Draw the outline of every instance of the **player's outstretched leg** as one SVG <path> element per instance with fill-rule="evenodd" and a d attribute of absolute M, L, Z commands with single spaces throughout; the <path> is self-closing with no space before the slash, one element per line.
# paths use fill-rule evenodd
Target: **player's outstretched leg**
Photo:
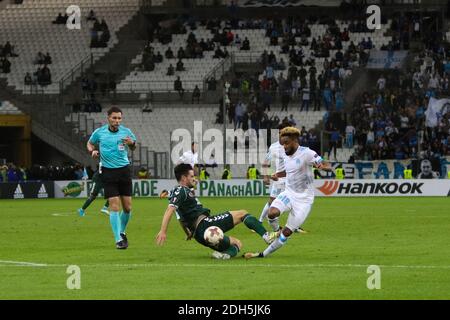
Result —
<path fill-rule="evenodd" d="M 272 253 L 280 248 L 287 242 L 288 238 L 292 233 L 292 232 L 289 228 L 285 227 L 282 231 L 279 237 L 273 242 L 262 252 L 262 256 L 264 257 Z"/>
<path fill-rule="evenodd" d="M 233 217 L 234 226 L 242 222 L 250 229 L 255 231 L 257 233 L 263 238 L 266 243 L 270 243 L 274 241 L 279 234 L 276 232 L 268 232 L 264 227 L 260 221 L 250 214 L 245 210 L 240 210 L 236 211 L 230 211 Z"/>
<path fill-rule="evenodd" d="M 280 248 L 286 243 L 291 234 L 303 224 L 309 213 L 311 209 L 311 204 L 304 203 L 306 204 L 298 204 L 292 208 L 288 218 L 287 224 L 281 232 L 280 236 L 267 247 L 263 252 L 257 253 L 248 253 L 244 254 L 244 258 L 266 257 Z M 269 217 L 271 220 L 280 215 L 280 210 L 289 209 L 288 207 L 283 207 L 281 202 L 270 208 Z"/>
<path fill-rule="evenodd" d="M 263 252 L 255 253 L 249 252 L 244 254 L 243 257 L 247 259 L 254 258 L 258 257 L 261 258 L 265 257 L 270 254 L 282 247 L 287 241 L 292 232 L 289 228 L 285 227 L 282 231 L 279 237 L 268 246 Z"/>
<path fill-rule="evenodd" d="M 83 205 L 82 208 L 78 209 L 78 212 L 80 216 L 84 216 L 85 215 L 85 211 L 94 200 L 96 199 L 97 195 L 95 194 L 91 194 L 86 200 Z"/>
<path fill-rule="evenodd" d="M 231 258 L 236 256 L 241 249 L 242 245 L 241 241 L 236 238 L 230 236 L 230 245 L 227 249 L 220 252 L 219 251 L 215 251 L 212 253 L 212 257 L 216 259 L 223 260 L 227 260 Z"/>

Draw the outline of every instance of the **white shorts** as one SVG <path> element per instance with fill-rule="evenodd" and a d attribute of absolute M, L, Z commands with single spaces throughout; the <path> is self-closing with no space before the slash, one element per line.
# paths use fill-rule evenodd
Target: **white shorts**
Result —
<path fill-rule="evenodd" d="M 275 198 L 285 190 L 285 182 L 284 180 L 282 181 L 276 181 L 272 182 L 270 192 L 270 196 L 271 198 Z"/>
<path fill-rule="evenodd" d="M 294 231 L 300 227 L 304 222 L 308 216 L 310 212 L 314 199 L 314 192 L 297 193 L 293 193 L 288 191 L 284 191 L 272 202 L 271 207 L 275 207 L 277 209 L 282 213 L 289 210 L 289 214 L 286 226 L 288 228 L 292 231 Z"/>

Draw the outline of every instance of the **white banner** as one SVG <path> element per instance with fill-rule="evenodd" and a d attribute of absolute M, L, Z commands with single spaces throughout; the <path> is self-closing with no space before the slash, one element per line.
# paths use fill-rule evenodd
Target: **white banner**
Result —
<path fill-rule="evenodd" d="M 319 179 L 314 181 L 315 192 L 316 196 L 341 196 L 345 197 L 350 196 L 448 196 L 450 192 L 450 180 L 439 179 L 433 180 L 405 180 L 399 179 L 393 180 L 381 180 L 377 179 L 361 180 L 323 180 Z M 264 185 L 262 180 L 237 180 L 216 180 L 200 181 L 197 186 L 196 191 L 196 195 L 200 197 L 269 197 L 269 186 Z M 162 190 L 170 190 L 177 185 L 175 180 L 133 180 L 133 197 L 158 197 Z M 55 198 L 80 198 L 88 196 L 86 190 L 90 188 L 92 184 L 91 181 L 55 181 Z"/>
<path fill-rule="evenodd" d="M 404 50 L 398 51 L 384 51 L 371 49 L 370 52 L 370 56 L 367 64 L 367 68 L 374 69 L 398 69 L 402 67 L 403 62 L 406 57 L 408 52 Z"/>
<path fill-rule="evenodd" d="M 425 112 L 426 120 L 426 126 L 429 127 L 435 127 L 438 125 L 440 118 L 448 112 L 450 112 L 450 99 L 436 99 L 432 97 L 429 100 L 428 108 Z"/>

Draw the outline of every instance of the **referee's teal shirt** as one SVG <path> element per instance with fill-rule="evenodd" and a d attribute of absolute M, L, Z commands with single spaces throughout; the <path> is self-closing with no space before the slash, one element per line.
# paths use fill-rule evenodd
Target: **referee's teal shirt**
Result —
<path fill-rule="evenodd" d="M 100 152 L 100 160 L 102 164 L 102 167 L 114 169 L 124 167 L 130 164 L 128 157 L 128 146 L 121 140 L 130 137 L 135 143 L 136 138 L 131 130 L 121 125 L 119 126 L 118 131 L 114 132 L 109 130 L 109 125 L 104 125 L 93 132 L 89 140 L 91 144 L 97 145 Z"/>

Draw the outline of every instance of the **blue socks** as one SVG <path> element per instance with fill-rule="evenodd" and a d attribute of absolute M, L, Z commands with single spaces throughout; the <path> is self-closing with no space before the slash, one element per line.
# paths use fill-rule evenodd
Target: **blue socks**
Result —
<path fill-rule="evenodd" d="M 117 242 L 121 240 L 120 231 L 121 233 L 121 220 L 119 216 L 119 213 L 114 211 L 111 211 L 110 214 L 110 222 L 114 236 L 115 240 L 115 242 Z"/>
<path fill-rule="evenodd" d="M 120 229 L 120 233 L 125 233 L 126 227 L 128 223 L 131 216 L 131 211 L 128 213 L 122 211 L 119 216 L 120 218 L 120 225 L 121 225 Z"/>
<path fill-rule="evenodd" d="M 119 233 L 125 233 L 126 227 L 128 223 L 131 216 L 131 212 L 127 213 L 123 212 L 123 211 L 119 213 L 119 212 L 114 211 L 110 211 L 110 222 L 116 243 L 122 239 Z"/>

